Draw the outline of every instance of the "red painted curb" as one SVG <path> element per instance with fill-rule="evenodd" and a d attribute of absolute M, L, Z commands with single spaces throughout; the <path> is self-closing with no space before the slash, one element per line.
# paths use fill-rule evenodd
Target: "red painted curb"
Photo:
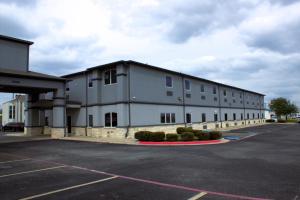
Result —
<path fill-rule="evenodd" d="M 208 140 L 206 141 L 193 141 L 181 142 L 183 141 L 177 142 L 151 142 L 139 141 L 138 143 L 141 145 L 146 145 L 163 146 L 170 146 L 187 145 L 203 145 L 216 144 L 220 144 L 225 143 L 230 141 L 228 140 Z"/>

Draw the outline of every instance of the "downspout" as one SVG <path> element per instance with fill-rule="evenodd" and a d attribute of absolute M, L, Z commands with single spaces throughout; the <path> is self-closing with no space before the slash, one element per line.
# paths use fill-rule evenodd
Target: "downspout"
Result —
<path fill-rule="evenodd" d="M 129 129 L 131 126 L 131 92 L 130 87 L 131 89 L 130 84 L 131 84 L 130 79 L 130 65 L 129 65 L 126 63 L 123 64 L 126 66 L 127 66 L 127 95 L 128 111 L 128 124 L 125 135 L 125 138 L 127 138 L 129 134 Z"/>
<path fill-rule="evenodd" d="M 181 74 L 182 80 L 182 96 L 183 110 L 183 114 L 184 126 L 186 127 L 187 126 L 186 123 L 186 115 L 185 100 L 185 89 L 184 80 L 184 76 L 185 75 Z"/>
<path fill-rule="evenodd" d="M 222 127 L 222 122 L 221 109 L 221 103 L 220 92 L 220 88 L 218 84 L 218 93 L 219 99 L 218 97 L 219 109 L 219 116 L 221 124 L 221 129 Z"/>
<path fill-rule="evenodd" d="M 85 136 L 87 136 L 88 122 L 88 75 L 86 70 L 84 73 L 85 74 L 86 82 L 86 92 L 85 97 L 86 95 L 85 102 L 86 114 L 85 118 L 86 116 L 86 118 L 85 122 L 86 121 Z"/>
<path fill-rule="evenodd" d="M 243 90 L 243 100 L 244 114 L 244 120 L 245 124 L 244 125 L 248 124 L 246 123 L 246 119 L 245 106 L 245 94 Z"/>

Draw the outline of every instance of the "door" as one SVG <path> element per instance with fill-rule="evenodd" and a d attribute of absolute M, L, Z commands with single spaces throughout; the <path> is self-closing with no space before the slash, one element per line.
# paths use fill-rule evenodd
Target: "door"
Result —
<path fill-rule="evenodd" d="M 67 132 L 70 133 L 71 133 L 71 129 L 72 125 L 71 116 L 67 116 Z"/>

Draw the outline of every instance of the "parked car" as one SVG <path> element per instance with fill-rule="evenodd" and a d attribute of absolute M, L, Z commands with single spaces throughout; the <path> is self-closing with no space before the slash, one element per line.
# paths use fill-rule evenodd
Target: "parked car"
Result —
<path fill-rule="evenodd" d="M 4 131 L 19 132 L 23 132 L 24 130 L 24 123 L 21 123 L 11 122 L 6 124 L 2 127 L 2 131 L 6 132 Z"/>

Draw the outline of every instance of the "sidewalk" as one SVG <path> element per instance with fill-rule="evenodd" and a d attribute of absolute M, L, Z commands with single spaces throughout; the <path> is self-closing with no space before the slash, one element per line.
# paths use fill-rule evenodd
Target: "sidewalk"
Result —
<path fill-rule="evenodd" d="M 131 139 L 111 138 L 99 138 L 83 136 L 68 136 L 70 137 L 58 138 L 61 140 L 79 141 L 94 142 L 104 143 L 121 144 L 125 144 L 136 145 L 138 144 L 135 139 Z"/>
<path fill-rule="evenodd" d="M 32 136 L 25 136 L 24 133 L 5 133 L 1 132 L 0 137 L 0 144 L 11 143 L 18 142 L 35 141 L 43 140 L 47 140 L 51 139 L 51 137 L 50 135 Z"/>

